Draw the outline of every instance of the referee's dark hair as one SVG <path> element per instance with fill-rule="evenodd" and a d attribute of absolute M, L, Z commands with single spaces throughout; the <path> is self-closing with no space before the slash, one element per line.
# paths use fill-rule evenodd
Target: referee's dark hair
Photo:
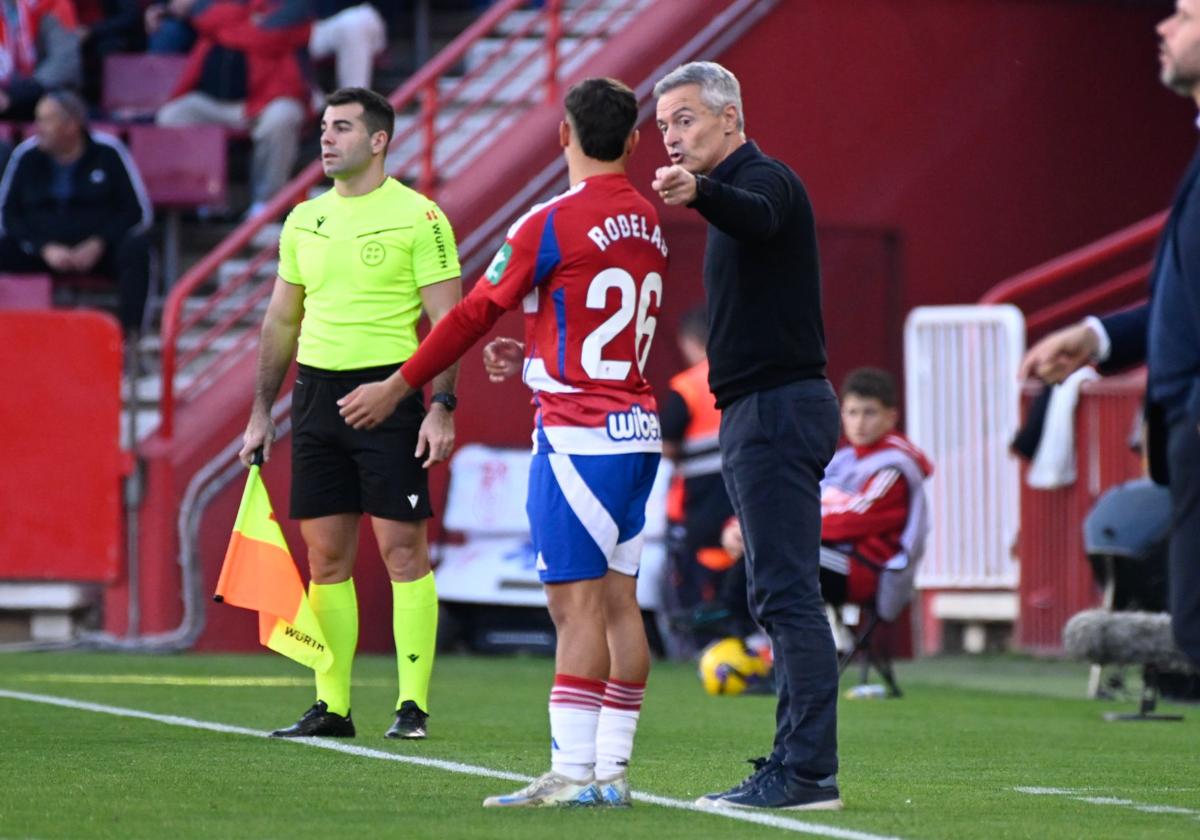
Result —
<path fill-rule="evenodd" d="M 564 102 L 569 122 L 579 141 L 583 151 L 588 157 L 602 161 L 617 161 L 625 153 L 625 144 L 636 124 L 638 109 L 636 97 L 632 90 L 619 81 L 609 78 L 587 78 L 572 86 L 567 93 Z"/>
<path fill-rule="evenodd" d="M 363 119 L 370 135 L 380 131 L 386 132 L 389 144 L 392 140 L 395 123 L 395 112 L 389 101 L 383 96 L 372 90 L 359 87 L 348 87 L 337 90 L 326 98 L 326 106 L 333 106 L 357 103 L 363 106 Z"/>

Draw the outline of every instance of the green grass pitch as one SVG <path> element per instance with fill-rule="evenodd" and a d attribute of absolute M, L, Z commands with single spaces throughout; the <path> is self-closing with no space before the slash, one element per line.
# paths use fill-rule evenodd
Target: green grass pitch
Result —
<path fill-rule="evenodd" d="M 937 659 L 899 665 L 904 699 L 841 701 L 840 726 L 842 812 L 784 813 L 768 826 L 642 801 L 627 811 L 482 810 L 484 796 L 517 788 L 518 783 L 388 760 L 389 755 L 418 756 L 531 776 L 548 767 L 546 702 L 553 664 L 547 659 L 443 656 L 435 670 L 429 741 L 403 744 L 383 739 L 395 699 L 395 668 L 390 658 L 361 656 L 355 665 L 354 714 L 359 754 L 18 699 L 2 692 L 47 696 L 260 731 L 291 722 L 312 702 L 311 684 L 303 669 L 273 654 L 152 656 L 58 653 L 0 655 L 1 838 L 316 838 L 381 836 L 411 838 L 722 838 L 804 836 L 929 839 L 1062 838 L 1200 838 L 1200 707 L 1161 707 L 1186 715 L 1183 723 L 1105 723 L 1104 710 L 1132 710 L 1134 704 L 1082 700 L 1085 666 L 1008 657 Z M 630 778 L 636 791 L 682 802 L 737 781 L 750 769 L 741 760 L 765 752 L 773 730 L 772 697 L 709 697 L 702 693 L 691 666 L 659 663 L 652 674 Z"/>

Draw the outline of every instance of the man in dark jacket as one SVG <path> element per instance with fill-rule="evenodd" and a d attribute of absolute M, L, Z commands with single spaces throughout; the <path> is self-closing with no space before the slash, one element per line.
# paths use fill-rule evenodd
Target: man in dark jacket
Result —
<path fill-rule="evenodd" d="M 160 109 L 155 120 L 162 126 L 216 124 L 250 132 L 253 142 L 251 216 L 258 212 L 286 182 L 297 159 L 300 135 L 306 121 L 311 90 L 311 76 L 307 50 L 312 24 L 312 0 L 173 0 L 170 7 L 178 14 L 185 14 L 198 36 L 172 100 Z"/>
<path fill-rule="evenodd" d="M 150 204 L 135 166 L 124 146 L 113 137 L 87 131 L 85 106 L 75 94 L 59 92 L 45 95 L 36 107 L 36 135 L 17 145 L 0 181 L 0 269 L 12 272 L 48 272 L 57 275 L 101 275 L 115 280 L 118 290 L 120 320 L 127 333 L 140 327 L 149 282 L 149 250 L 147 232 L 152 219 Z"/>
<path fill-rule="evenodd" d="M 771 756 L 756 761 L 756 772 L 742 784 L 696 801 L 702 807 L 840 809 L 836 731 L 837 671 L 835 648 L 818 585 L 821 526 L 820 482 L 839 438 L 839 412 L 836 397 L 824 375 L 826 362 L 814 218 L 804 187 L 793 171 L 746 140 L 739 82 L 726 68 L 711 62 L 694 62 L 674 70 L 656 84 L 657 120 L 672 165 L 660 168 L 652 186 L 667 204 L 690 206 L 708 222 L 704 277 L 709 323 L 709 385 L 722 412 L 719 437 L 725 483 L 742 530 L 752 613 L 772 640 L 778 698 L 776 735 Z"/>
<path fill-rule="evenodd" d="M 1147 303 L 1100 318 L 1092 317 L 1043 338 L 1028 351 L 1021 368 L 1022 377 L 1035 376 L 1050 384 L 1060 382 L 1083 365 L 1096 362 L 1105 373 L 1143 363 L 1147 364 L 1147 445 L 1151 475 L 1157 483 L 1169 485 L 1172 504 L 1172 525 L 1168 555 L 1170 612 L 1175 639 L 1180 649 L 1200 666 L 1200 154 L 1196 154 L 1184 176 L 1160 240 Z M 1200 103 L 1200 0 L 1178 0 L 1175 12 L 1159 24 L 1161 80 L 1169 88 Z"/>

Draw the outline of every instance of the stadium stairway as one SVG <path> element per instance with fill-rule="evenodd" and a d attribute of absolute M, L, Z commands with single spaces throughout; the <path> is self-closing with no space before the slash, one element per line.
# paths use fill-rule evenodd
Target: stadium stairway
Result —
<path fill-rule="evenodd" d="M 498 0 L 480 18 L 390 96 L 397 109 L 396 137 L 388 158 L 389 172 L 435 197 L 454 225 L 465 280 L 478 276 L 511 222 L 532 203 L 562 190 L 565 172 L 555 129 L 561 117 L 561 93 L 574 80 L 595 74 L 621 78 L 636 89 L 645 118 L 652 113 L 651 86 L 665 71 L 684 61 L 717 56 L 774 7 L 776 0 L 546 0 L 539 9 L 524 9 L 522 0 Z M 264 215 L 241 225 L 174 283 L 163 305 L 162 330 L 141 340 L 142 375 L 122 389 L 137 405 L 138 463 L 136 556 L 127 557 L 127 575 L 104 593 L 104 628 L 110 639 L 129 647 L 243 649 L 256 646 L 254 615 L 224 610 L 221 623 L 205 622 L 205 612 L 240 497 L 242 469 L 235 459 L 252 393 L 257 332 L 276 272 L 277 242 L 261 233 L 265 224 L 278 224 L 291 206 L 324 186 L 319 163 L 313 162 L 275 198 Z M 496 417 L 527 417 L 527 397 L 516 388 L 489 395 L 486 411 L 459 412 L 458 441 L 509 444 L 520 442 L 496 427 Z M 275 408 L 281 441 L 264 473 L 282 508 L 289 456 L 286 438 L 290 393 L 283 393 Z M 362 649 L 381 649 L 391 644 L 384 620 L 363 622 Z M 386 613 L 385 586 L 359 587 L 364 615 Z M 483 376 L 464 367 L 459 390 L 473 392 L 484 385 Z M 445 470 L 431 475 L 435 500 L 445 494 Z M 378 563 L 360 563 L 360 581 L 378 573 Z M 300 545 L 298 531 L 284 521 L 289 543 Z M 368 541 L 359 553 L 375 555 Z"/>

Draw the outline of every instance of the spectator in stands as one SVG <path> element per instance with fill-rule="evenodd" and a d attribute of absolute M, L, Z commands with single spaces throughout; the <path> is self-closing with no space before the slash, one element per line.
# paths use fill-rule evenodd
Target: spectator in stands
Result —
<path fill-rule="evenodd" d="M 104 60 L 110 54 L 126 52 L 141 52 L 145 47 L 145 35 L 142 22 L 142 9 L 139 0 L 75 0 L 79 21 L 78 34 L 81 42 L 83 74 L 83 91 L 85 100 L 94 104 L 99 102 Z"/>
<path fill-rule="evenodd" d="M 386 25 L 379 11 L 373 3 L 360 0 L 315 0 L 315 17 L 309 41 L 309 56 L 318 60 L 334 58 L 336 88 L 371 87 L 374 60 L 387 46 Z M 159 53 L 182 53 L 190 49 L 197 35 L 188 22 L 187 10 L 194 0 L 164 0 L 150 5 L 145 11 L 145 29 L 149 36 L 148 51 Z"/>
<path fill-rule="evenodd" d="M 708 330 L 705 310 L 701 307 L 686 313 L 680 323 L 677 341 L 688 368 L 671 379 L 661 413 L 664 456 L 674 462 L 675 472 L 668 498 L 668 541 L 675 606 L 693 624 L 704 621 L 704 614 L 714 606 L 732 559 L 719 543 L 723 524 L 734 514 L 722 478 L 718 437 L 720 414 L 708 385 L 708 366 L 706 348 Z M 699 640 L 681 637 L 682 654 Z"/>
<path fill-rule="evenodd" d="M 379 12 L 372 3 L 359 0 L 316 0 L 316 21 L 313 26 L 309 47 L 311 57 L 319 60 L 334 57 L 336 87 L 371 87 L 374 60 L 387 46 L 386 26 Z"/>
<path fill-rule="evenodd" d="M 147 51 L 151 53 L 168 54 L 185 53 L 192 48 L 196 40 L 196 33 L 187 20 L 187 14 L 194 0 L 157 0 L 146 7 L 143 19 L 147 42 Z"/>
<path fill-rule="evenodd" d="M 171 8 L 185 12 L 198 35 L 174 98 L 160 109 L 156 121 L 163 126 L 217 124 L 250 132 L 253 142 L 252 179 L 252 202 L 248 216 L 256 215 L 289 178 L 298 154 L 300 135 L 307 116 L 310 91 L 307 45 L 312 25 L 311 0 L 174 0 Z"/>
<path fill-rule="evenodd" d="M 1175 639 L 1181 650 L 1200 666 L 1200 153 L 1191 162 L 1177 192 L 1159 244 L 1145 304 L 1099 318 L 1093 317 L 1044 337 L 1027 352 L 1020 371 L 1022 377 L 1036 377 L 1047 383 L 1059 383 L 1084 365 L 1099 363 L 1104 374 L 1144 363 L 1147 367 L 1147 452 L 1151 476 L 1157 483 L 1169 485 L 1172 504 L 1172 525 L 1168 555 L 1170 612 Z M 1157 25 L 1162 84 L 1200 105 L 1200 0 L 1178 0 L 1174 12 Z"/>
<path fill-rule="evenodd" d="M 9 271 L 51 273 L 57 276 L 100 275 L 115 281 L 118 292 L 118 316 L 127 334 L 136 331 L 141 325 L 149 283 L 149 248 L 147 232 L 152 220 L 151 207 L 137 170 L 124 145 L 108 135 L 88 132 L 85 107 L 80 97 L 68 92 L 53 92 L 43 97 L 36 106 L 36 134 L 17 146 L 0 182 L 0 265 Z"/>
<path fill-rule="evenodd" d="M 42 95 L 49 90 L 78 86 L 81 74 L 80 42 L 75 9 L 70 0 L 0 0 L 0 120 L 28 120 Z"/>

